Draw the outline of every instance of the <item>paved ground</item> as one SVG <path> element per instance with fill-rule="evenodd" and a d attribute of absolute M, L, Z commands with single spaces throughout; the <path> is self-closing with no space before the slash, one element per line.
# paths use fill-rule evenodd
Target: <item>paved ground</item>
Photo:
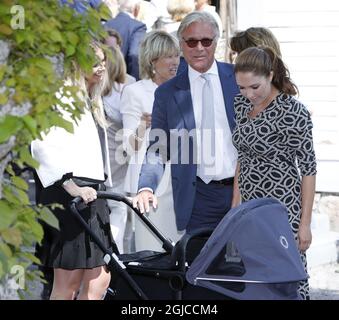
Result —
<path fill-rule="evenodd" d="M 309 270 L 310 277 L 311 299 L 314 300 L 339 300 L 339 264 L 330 264 L 316 267 Z M 30 300 L 40 300 L 40 293 L 42 289 L 42 285 L 39 283 L 34 283 L 30 285 L 30 294 L 25 294 L 25 299 Z M 16 292 L 12 290 L 8 290 L 5 292 L 0 290 L 0 299 L 8 299 L 15 300 L 19 299 L 19 298 Z"/>

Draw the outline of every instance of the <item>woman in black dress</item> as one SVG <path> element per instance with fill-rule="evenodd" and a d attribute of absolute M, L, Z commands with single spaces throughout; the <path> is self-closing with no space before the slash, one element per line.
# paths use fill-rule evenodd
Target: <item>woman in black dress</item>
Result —
<path fill-rule="evenodd" d="M 82 216 L 108 248 L 113 248 L 109 222 L 109 212 L 105 201 L 97 199 L 97 190 L 102 189 L 105 176 L 106 145 L 105 140 L 105 121 L 102 111 L 101 92 L 105 71 L 105 57 L 103 51 L 96 45 L 92 45 L 98 60 L 91 73 L 87 75 L 80 76 L 76 81 L 83 90 L 84 101 L 86 105 L 80 120 L 74 123 L 74 132 L 70 133 L 59 127 L 54 127 L 40 140 L 33 141 L 31 150 L 34 158 L 39 161 L 40 165 L 37 171 L 38 202 L 45 204 L 59 203 L 64 207 L 54 207 L 53 211 L 59 222 L 60 231 L 49 226 L 45 227 L 45 236 L 38 255 L 43 265 L 54 269 L 54 278 L 51 299 L 102 299 L 110 281 L 110 275 L 104 267 L 103 254 L 97 246 L 73 217 L 69 208 L 70 201 L 77 196 L 81 197 L 88 207 L 80 212 Z M 65 104 L 72 105 L 72 101 L 64 97 L 60 100 Z M 72 121 L 66 113 L 65 118 Z M 62 89 L 66 91 L 66 86 Z"/>
<path fill-rule="evenodd" d="M 240 89 L 240 93 L 235 99 L 236 127 L 233 133 L 233 142 L 239 154 L 234 189 L 233 207 L 243 201 L 265 197 L 272 197 L 278 199 L 287 207 L 289 222 L 298 244 L 302 261 L 306 271 L 306 251 L 309 247 L 312 239 L 311 228 L 311 218 L 315 189 L 316 161 L 313 147 L 312 130 L 313 125 L 308 111 L 305 106 L 293 97 L 297 92 L 296 86 L 291 82 L 288 71 L 281 59 L 269 48 L 253 48 L 244 49 L 237 57 L 235 67 L 236 79 Z M 299 292 L 304 299 L 309 299 L 309 289 L 307 281 L 302 281 L 299 286 Z"/>

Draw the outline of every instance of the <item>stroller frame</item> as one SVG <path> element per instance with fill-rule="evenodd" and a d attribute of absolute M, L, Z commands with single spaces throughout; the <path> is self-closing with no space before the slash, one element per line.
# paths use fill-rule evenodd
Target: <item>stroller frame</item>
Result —
<path fill-rule="evenodd" d="M 107 199 L 122 202 L 129 206 L 155 236 L 162 242 L 162 246 L 165 251 L 163 254 L 170 254 L 172 269 L 166 270 L 161 270 L 161 275 L 167 279 L 167 276 L 170 285 L 171 291 L 175 300 L 183 300 L 184 285 L 190 286 L 189 290 L 204 290 L 202 294 L 206 294 L 206 288 L 192 287 L 186 280 L 185 275 L 187 268 L 187 261 L 192 261 L 192 252 L 186 252 L 191 240 L 204 238 L 204 242 L 211 234 L 214 230 L 209 228 L 200 229 L 190 234 L 185 234 L 176 245 L 169 239 L 164 236 L 150 220 L 147 216 L 142 214 L 138 208 L 134 208 L 130 200 L 125 196 L 120 194 L 102 191 L 97 191 L 97 198 L 102 199 Z M 82 217 L 79 211 L 83 209 L 86 205 L 83 201 L 81 197 L 75 197 L 70 204 L 70 208 L 73 215 L 76 219 L 83 227 L 104 254 L 104 261 L 108 269 L 112 275 L 120 276 L 123 281 L 137 298 L 141 300 L 150 300 L 144 291 L 131 275 L 129 274 L 128 269 L 137 275 L 148 277 L 158 277 L 158 272 L 153 269 L 143 269 L 138 271 L 134 266 L 127 266 L 118 255 L 119 253 L 106 248 L 104 244 L 92 230 Z M 106 295 L 115 291 L 110 288 L 108 288 Z M 193 257 L 200 252 L 194 252 Z"/>

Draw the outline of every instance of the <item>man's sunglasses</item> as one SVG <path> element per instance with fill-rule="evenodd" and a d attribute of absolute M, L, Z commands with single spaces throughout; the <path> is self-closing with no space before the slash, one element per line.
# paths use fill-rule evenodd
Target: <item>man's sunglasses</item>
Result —
<path fill-rule="evenodd" d="M 183 39 L 187 45 L 188 47 L 193 48 L 197 46 L 199 42 L 201 43 L 203 47 L 210 47 L 214 40 L 214 38 L 212 39 L 206 38 L 202 38 L 204 39 L 191 39 L 187 40 Z"/>

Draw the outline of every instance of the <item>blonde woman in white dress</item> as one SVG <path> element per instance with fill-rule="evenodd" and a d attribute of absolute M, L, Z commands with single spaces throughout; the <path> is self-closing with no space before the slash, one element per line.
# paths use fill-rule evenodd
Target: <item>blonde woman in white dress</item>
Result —
<path fill-rule="evenodd" d="M 149 146 L 148 136 L 154 99 L 154 93 L 158 86 L 175 76 L 179 63 L 180 50 L 176 38 L 164 31 L 157 30 L 147 34 L 141 45 L 139 55 L 139 64 L 141 80 L 129 85 L 124 88 L 121 99 L 121 109 L 124 131 L 124 144 L 127 152 L 131 157 L 125 180 L 125 190 L 132 195 L 137 193 L 139 175 L 148 144 Z M 166 235 L 176 242 L 181 236 L 177 230 L 175 220 L 173 205 L 172 187 L 170 177 L 170 165 L 166 163 L 165 173 L 156 192 L 157 196 L 161 199 L 159 207 L 154 211 L 150 212 L 149 217 L 156 226 Z M 161 250 L 161 243 L 155 239 L 152 235 L 138 219 L 135 219 L 135 246 L 137 251 L 146 249 Z"/>

